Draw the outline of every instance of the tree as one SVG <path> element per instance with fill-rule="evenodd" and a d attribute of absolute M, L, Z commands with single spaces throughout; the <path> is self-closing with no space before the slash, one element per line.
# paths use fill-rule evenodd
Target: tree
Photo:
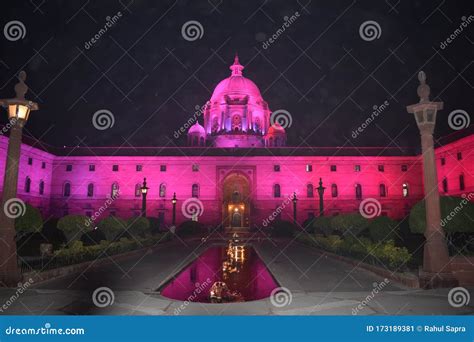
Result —
<path fill-rule="evenodd" d="M 148 219 L 144 217 L 132 217 L 127 221 L 127 225 L 128 233 L 132 236 L 136 238 L 140 237 L 144 237 L 147 232 L 148 232 L 150 227 L 150 223 Z"/>
<path fill-rule="evenodd" d="M 379 216 L 370 220 L 368 225 L 369 235 L 372 241 L 379 242 L 391 240 L 395 240 L 397 236 L 397 231 L 399 231 L 399 223 L 386 216 Z"/>
<path fill-rule="evenodd" d="M 105 236 L 108 241 L 114 241 L 116 238 L 121 236 L 127 227 L 127 222 L 119 217 L 112 216 L 102 219 L 99 224 L 98 228 Z"/>
<path fill-rule="evenodd" d="M 68 243 L 81 239 L 82 234 L 91 230 L 90 224 L 87 223 L 91 220 L 87 217 L 82 215 L 68 215 L 59 219 L 57 228 L 63 231 Z"/>
<path fill-rule="evenodd" d="M 36 208 L 28 204 L 25 204 L 26 209 L 24 214 L 15 219 L 15 228 L 17 235 L 17 239 L 20 239 L 27 234 L 30 233 L 40 232 L 43 227 L 43 220 L 40 211 Z"/>

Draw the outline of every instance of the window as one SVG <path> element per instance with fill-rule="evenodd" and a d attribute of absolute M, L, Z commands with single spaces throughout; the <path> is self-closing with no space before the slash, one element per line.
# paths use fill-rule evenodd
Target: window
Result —
<path fill-rule="evenodd" d="M 199 185 L 197 184 L 193 184 L 192 187 L 192 197 L 197 198 L 199 197 Z"/>
<path fill-rule="evenodd" d="M 68 172 L 72 171 L 72 164 L 68 164 L 67 166 L 66 164 L 66 171 Z"/>
<path fill-rule="evenodd" d="M 378 165 L 378 171 L 380 172 L 384 172 L 384 165 Z"/>
<path fill-rule="evenodd" d="M 90 164 L 89 167 L 89 171 L 94 172 L 95 170 L 95 165 L 94 164 Z"/>
<path fill-rule="evenodd" d="M 63 196 L 65 197 L 69 197 L 71 194 L 71 186 L 69 182 L 66 182 L 63 187 Z"/>
<path fill-rule="evenodd" d="M 32 165 L 33 164 L 33 160 L 30 156 L 28 159 L 28 165 Z"/>
<path fill-rule="evenodd" d="M 166 197 L 166 185 L 163 183 L 161 183 L 159 189 L 159 196 L 163 198 Z"/>
<path fill-rule="evenodd" d="M 26 177 L 25 182 L 25 187 L 24 189 L 26 193 L 30 193 L 31 187 L 31 181 L 30 177 Z"/>
<path fill-rule="evenodd" d="M 405 164 L 401 165 L 401 171 L 403 172 L 407 172 L 408 168 L 409 167 Z"/>
<path fill-rule="evenodd" d="M 331 193 L 332 197 L 338 197 L 338 189 L 336 184 L 332 184 L 331 187 Z"/>
<path fill-rule="evenodd" d="M 312 184 L 308 184 L 307 187 L 307 197 L 309 198 L 313 198 L 314 196 L 314 188 Z"/>
<path fill-rule="evenodd" d="M 462 152 L 458 152 L 457 155 L 457 160 L 462 160 Z"/>
<path fill-rule="evenodd" d="M 44 194 L 44 182 L 42 179 L 39 184 L 39 194 L 42 195 Z"/>
<path fill-rule="evenodd" d="M 465 187 L 464 176 L 462 173 L 459 177 L 459 186 L 460 190 L 465 190 Z"/>
<path fill-rule="evenodd" d="M 43 161 L 41 165 L 41 168 L 44 169 L 46 168 L 46 163 Z"/>
<path fill-rule="evenodd" d="M 166 172 L 167 168 L 167 166 L 165 165 L 160 165 L 160 171 L 162 172 Z"/>
<path fill-rule="evenodd" d="M 198 172 L 199 170 L 199 165 L 197 164 L 193 164 L 192 167 L 192 171 L 194 172 Z"/>
<path fill-rule="evenodd" d="M 279 184 L 275 184 L 273 188 L 273 193 L 275 198 L 277 198 L 281 197 L 281 189 Z"/>
<path fill-rule="evenodd" d="M 111 196 L 114 197 L 118 196 L 119 192 L 119 186 L 117 182 L 114 182 L 111 187 Z"/>
<path fill-rule="evenodd" d="M 448 181 L 446 177 L 444 177 L 442 181 L 442 188 L 444 193 L 447 193 L 448 191 Z"/>
<path fill-rule="evenodd" d="M 136 165 L 136 170 L 137 172 L 141 172 L 142 170 L 142 165 Z"/>
<path fill-rule="evenodd" d="M 280 165 L 274 165 L 274 171 L 276 172 L 280 172 Z"/>
<path fill-rule="evenodd" d="M 362 199 L 362 188 L 360 184 L 356 184 L 355 187 L 355 191 L 356 199 Z"/>
<path fill-rule="evenodd" d="M 93 183 L 89 183 L 87 189 L 87 197 L 93 197 L 94 191 L 94 185 Z"/>
<path fill-rule="evenodd" d="M 402 188 L 402 193 L 403 197 L 408 197 L 409 195 L 409 187 L 407 183 L 403 183 Z"/>
<path fill-rule="evenodd" d="M 112 170 L 112 171 L 116 171 L 115 172 L 119 170 L 119 165 L 113 165 Z"/>
<path fill-rule="evenodd" d="M 136 183 L 135 190 L 135 197 L 140 197 L 141 193 L 141 186 L 142 186 L 139 182 L 137 185 Z"/>
<path fill-rule="evenodd" d="M 442 166 L 445 165 L 445 161 L 446 162 L 444 157 L 440 159 L 441 164 Z"/>
<path fill-rule="evenodd" d="M 331 165 L 330 168 L 331 173 L 332 172 L 336 172 L 337 170 L 337 166 L 335 165 Z"/>
<path fill-rule="evenodd" d="M 308 164 L 306 166 L 306 172 L 312 172 L 312 165 Z"/>
<path fill-rule="evenodd" d="M 386 197 L 386 186 L 384 184 L 380 184 L 379 187 L 379 191 L 380 197 Z"/>
<path fill-rule="evenodd" d="M 356 172 L 360 172 L 361 170 L 361 166 L 359 165 L 355 165 L 354 168 L 355 173 Z"/>

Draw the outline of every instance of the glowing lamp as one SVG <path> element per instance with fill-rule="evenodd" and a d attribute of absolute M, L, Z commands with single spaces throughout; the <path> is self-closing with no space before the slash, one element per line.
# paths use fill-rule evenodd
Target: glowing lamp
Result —
<path fill-rule="evenodd" d="M 38 104 L 34 102 L 25 99 L 25 95 L 28 90 L 28 86 L 24 82 L 26 79 L 26 73 L 23 71 L 21 71 L 18 76 L 19 82 L 15 85 L 14 89 L 17 97 L 10 99 L 6 99 L 0 100 L 1 105 L 6 108 L 7 108 L 9 120 L 12 121 L 19 121 L 20 124 L 24 124 L 28 120 L 30 112 L 38 109 Z"/>
<path fill-rule="evenodd" d="M 171 201 L 174 206 L 177 202 L 176 193 L 174 193 L 173 196 L 172 201 Z"/>
<path fill-rule="evenodd" d="M 144 178 L 143 184 L 141 188 L 141 193 L 144 195 L 146 195 L 148 191 L 149 188 L 147 187 L 146 178 Z"/>

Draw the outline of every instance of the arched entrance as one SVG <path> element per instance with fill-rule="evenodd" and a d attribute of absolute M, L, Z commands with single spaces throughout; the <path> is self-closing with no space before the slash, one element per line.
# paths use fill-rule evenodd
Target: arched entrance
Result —
<path fill-rule="evenodd" d="M 250 216 L 250 186 L 248 178 L 240 172 L 231 172 L 224 180 L 222 185 L 223 203 L 222 213 L 224 227 L 231 229 L 248 228 L 250 224 L 249 220 Z"/>

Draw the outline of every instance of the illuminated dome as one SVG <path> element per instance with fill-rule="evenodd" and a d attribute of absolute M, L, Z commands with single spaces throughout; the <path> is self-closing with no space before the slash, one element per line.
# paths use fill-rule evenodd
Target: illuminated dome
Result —
<path fill-rule="evenodd" d="M 198 123 L 200 122 L 196 122 L 194 125 L 189 128 L 188 133 L 189 134 L 196 133 L 200 135 L 205 135 L 205 130 L 203 126 Z"/>
<path fill-rule="evenodd" d="M 270 135 L 275 134 L 285 134 L 285 130 L 280 124 L 276 122 L 275 124 L 270 126 L 268 130 L 268 134 Z"/>

